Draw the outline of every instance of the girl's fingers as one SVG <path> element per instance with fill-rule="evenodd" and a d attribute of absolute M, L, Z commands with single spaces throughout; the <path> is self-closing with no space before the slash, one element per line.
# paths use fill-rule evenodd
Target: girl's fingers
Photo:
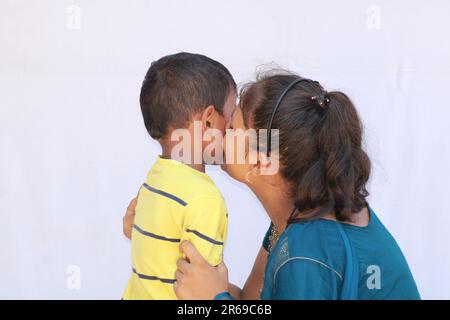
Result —
<path fill-rule="evenodd" d="M 226 275 L 228 271 L 226 266 L 223 261 L 216 267 L 219 272 L 223 274 L 225 273 Z"/>
<path fill-rule="evenodd" d="M 177 285 L 178 287 L 178 283 L 181 283 L 183 277 L 183 273 L 178 270 L 177 270 L 175 274 L 176 281 L 175 282 Z"/>
<path fill-rule="evenodd" d="M 137 197 L 135 198 L 133 198 L 129 204 L 126 211 L 126 215 L 135 215 L 135 208 L 137 204 Z"/>
<path fill-rule="evenodd" d="M 196 264 L 207 263 L 206 261 L 201 255 L 191 242 L 187 241 L 183 241 L 180 246 L 181 250 L 185 255 L 188 260 L 193 264 Z"/>
<path fill-rule="evenodd" d="M 184 259 L 178 259 L 176 263 L 178 270 L 183 273 L 186 273 L 190 267 L 190 264 Z"/>

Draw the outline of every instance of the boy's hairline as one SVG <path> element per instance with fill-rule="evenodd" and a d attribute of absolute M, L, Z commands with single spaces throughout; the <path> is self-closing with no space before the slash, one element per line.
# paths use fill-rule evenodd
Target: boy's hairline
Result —
<path fill-rule="evenodd" d="M 202 113 L 207 108 L 212 105 L 208 105 L 203 108 L 192 114 L 191 119 L 187 121 L 185 125 L 182 127 L 175 128 L 171 126 L 170 125 L 167 129 L 167 134 L 162 137 L 154 140 L 158 141 L 163 147 L 163 142 L 168 140 L 172 134 L 174 130 L 181 129 L 187 129 L 189 126 L 194 120 L 197 115 Z M 230 96 L 234 94 L 238 95 L 238 91 L 236 87 L 232 86 L 230 86 L 231 91 L 229 91 L 225 100 L 221 111 L 219 111 L 214 107 L 215 110 L 223 117 L 225 116 L 223 111 L 226 103 Z"/>

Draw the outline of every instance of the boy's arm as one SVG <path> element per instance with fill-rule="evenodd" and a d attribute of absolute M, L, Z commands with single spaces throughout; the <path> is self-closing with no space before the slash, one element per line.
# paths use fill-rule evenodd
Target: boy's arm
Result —
<path fill-rule="evenodd" d="M 219 197 L 202 197 L 189 202 L 182 226 L 182 236 L 181 241 L 190 241 L 211 266 L 217 266 L 223 259 L 223 250 L 226 239 L 227 227 L 227 211 L 223 199 Z"/>

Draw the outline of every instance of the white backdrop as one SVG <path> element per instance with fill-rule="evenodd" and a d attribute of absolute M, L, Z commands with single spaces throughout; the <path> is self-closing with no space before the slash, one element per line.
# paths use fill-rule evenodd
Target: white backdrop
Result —
<path fill-rule="evenodd" d="M 141 82 L 150 62 L 166 54 L 184 51 L 203 53 L 224 63 L 240 83 L 252 79 L 256 65 L 273 62 L 321 82 L 328 89 L 342 89 L 353 98 L 365 123 L 367 146 L 374 168 L 369 188 L 371 205 L 396 238 L 404 252 L 424 298 L 450 298 L 450 216 L 448 207 L 450 171 L 449 106 L 450 78 L 449 1 L 383 1 L 379 0 L 325 1 L 203 1 L 1 0 L 0 9 L 0 298 L 60 298 L 65 299 L 120 298 L 130 273 L 129 242 L 123 237 L 121 219 L 128 202 L 137 191 L 159 150 L 158 145 L 147 136 L 141 117 L 138 99 Z M 214 167 L 209 172 L 226 198 L 230 215 L 229 238 L 225 253 L 231 280 L 242 286 L 248 274 L 268 223 L 268 218 L 252 194 Z"/>

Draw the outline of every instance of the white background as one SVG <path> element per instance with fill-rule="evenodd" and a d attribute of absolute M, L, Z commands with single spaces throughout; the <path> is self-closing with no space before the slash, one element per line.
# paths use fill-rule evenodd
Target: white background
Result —
<path fill-rule="evenodd" d="M 373 175 L 369 186 L 371 205 L 402 247 L 424 299 L 450 298 L 450 215 L 448 206 L 450 171 L 449 111 L 450 89 L 450 1 L 440 1 L 189 1 L 86 1 L 0 0 L 0 298 L 60 298 L 65 299 L 120 298 L 130 274 L 129 243 L 122 235 L 122 217 L 129 200 L 134 196 L 160 148 L 147 136 L 141 117 L 138 99 L 141 82 L 151 61 L 170 53 L 185 51 L 203 53 L 226 64 L 239 83 L 252 79 L 257 65 L 272 62 L 319 81 L 328 89 L 341 89 L 352 97 L 365 123 L 367 148 L 373 162 Z M 230 215 L 229 239 L 225 253 L 231 280 L 242 286 L 248 274 L 269 222 L 265 213 L 249 191 L 220 172 L 217 167 L 208 170 L 226 199 Z M 80 288 L 73 278 L 79 276 Z"/>

